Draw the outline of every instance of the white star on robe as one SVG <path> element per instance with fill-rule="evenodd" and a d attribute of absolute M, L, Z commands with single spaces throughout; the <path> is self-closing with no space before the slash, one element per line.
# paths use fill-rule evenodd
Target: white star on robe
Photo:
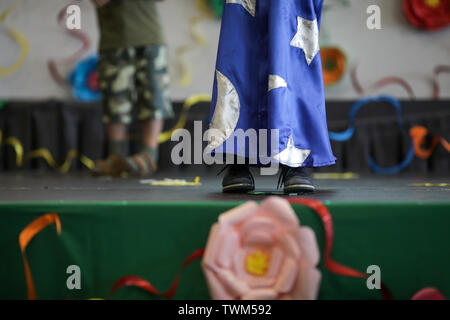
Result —
<path fill-rule="evenodd" d="M 229 4 L 237 4 L 241 5 L 254 17 L 255 17 L 256 11 L 256 0 L 226 0 L 226 3 Z"/>
<path fill-rule="evenodd" d="M 301 17 L 297 17 L 298 24 L 297 25 L 297 32 L 292 40 L 291 39 L 290 45 L 301 49 L 304 51 L 306 60 L 308 65 L 313 61 L 320 48 L 319 45 L 319 30 L 318 26 L 317 19 L 311 20 L 305 19 Z"/>

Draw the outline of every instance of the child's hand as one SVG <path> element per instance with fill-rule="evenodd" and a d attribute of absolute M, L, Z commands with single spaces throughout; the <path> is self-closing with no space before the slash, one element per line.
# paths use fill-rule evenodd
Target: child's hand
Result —
<path fill-rule="evenodd" d="M 96 7 L 100 8 L 101 7 L 105 5 L 111 1 L 109 0 L 92 0 L 92 1 Z"/>

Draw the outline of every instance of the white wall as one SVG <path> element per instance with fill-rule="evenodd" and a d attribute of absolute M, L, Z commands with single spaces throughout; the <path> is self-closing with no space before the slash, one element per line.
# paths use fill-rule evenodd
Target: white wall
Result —
<path fill-rule="evenodd" d="M 401 0 L 351 0 L 351 6 L 347 8 L 338 6 L 324 15 L 323 26 L 328 31 L 332 44 L 337 44 L 347 51 L 351 63 L 359 62 L 359 74 L 362 84 L 371 84 L 381 77 L 389 75 L 401 76 L 409 81 L 419 98 L 430 98 L 432 94 L 432 70 L 436 64 L 450 64 L 450 28 L 436 33 L 423 32 L 411 27 L 404 17 L 401 8 Z M 64 57 L 74 52 L 80 45 L 78 41 L 65 33 L 57 24 L 56 17 L 59 11 L 70 0 L 21 0 L 19 6 L 8 16 L 7 23 L 18 29 L 28 37 L 31 48 L 28 58 L 21 69 L 9 77 L 0 77 L 0 98 L 65 98 L 70 96 L 69 92 L 55 84 L 49 76 L 46 63 L 49 57 Z M 211 19 L 200 24 L 200 29 L 209 41 L 205 47 L 197 46 L 185 56 L 192 66 L 193 83 L 188 87 L 181 87 L 174 82 L 172 86 L 173 99 L 179 100 L 195 93 L 210 93 L 211 89 L 217 44 L 220 25 L 218 21 Z M 175 48 L 191 42 L 189 20 L 199 14 L 195 6 L 196 0 L 168 0 L 158 4 L 171 52 L 172 63 L 175 66 Z M 5 30 L 0 26 L 0 66 L 10 65 L 17 57 L 20 48 L 6 35 Z M 89 1 L 83 0 L 81 4 L 82 14 L 82 28 L 90 34 L 95 43 L 98 38 L 94 10 Z M 366 7 L 371 4 L 378 4 L 382 10 L 382 30 L 370 31 L 366 28 Z M 357 98 L 347 76 L 342 83 L 327 90 L 327 98 Z M 444 73 L 441 77 L 441 89 L 443 97 L 450 98 L 450 76 Z M 400 88 L 393 86 L 382 91 L 401 98 L 407 97 L 406 93 Z M 0 12 L 4 10 L 14 0 L 0 0 Z M 338 0 L 325 0 L 325 3 L 334 3 Z M 174 66 L 171 73 L 177 73 Z"/>

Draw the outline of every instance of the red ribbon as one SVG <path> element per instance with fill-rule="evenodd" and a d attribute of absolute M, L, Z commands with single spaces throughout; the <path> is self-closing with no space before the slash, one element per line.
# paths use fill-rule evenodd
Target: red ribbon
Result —
<path fill-rule="evenodd" d="M 157 290 L 151 283 L 143 279 L 136 276 L 127 276 L 123 277 L 116 282 L 111 291 L 109 297 L 111 297 L 116 291 L 122 287 L 127 286 L 131 286 L 139 288 L 155 295 L 170 299 L 174 297 L 176 291 L 183 271 L 189 264 L 203 256 L 205 249 L 198 249 L 188 256 L 184 261 L 181 267 L 171 285 L 167 291 L 162 293 Z"/>
<path fill-rule="evenodd" d="M 317 200 L 305 198 L 291 198 L 287 200 L 292 204 L 301 204 L 311 209 L 317 213 L 321 219 L 325 234 L 325 267 L 331 272 L 339 275 L 360 278 L 367 279 L 369 276 L 365 273 L 356 270 L 345 266 L 334 261 L 331 257 L 332 246 L 333 244 L 334 233 L 332 217 L 326 206 L 324 204 Z M 381 293 L 384 300 L 392 300 L 392 295 L 389 289 L 381 282 Z"/>
<path fill-rule="evenodd" d="M 407 93 L 411 99 L 415 99 L 415 94 L 412 88 L 409 83 L 405 80 L 399 77 L 393 76 L 385 77 L 379 80 L 368 89 L 371 90 L 376 90 L 391 84 L 397 84 L 404 88 Z M 357 77 L 357 69 L 358 65 L 355 65 L 351 72 L 351 80 L 354 88 L 357 93 L 361 95 L 366 95 L 367 90 L 363 88 Z"/>
<path fill-rule="evenodd" d="M 87 33 L 80 30 L 75 29 L 71 30 L 66 27 L 64 23 L 66 15 L 67 9 L 70 5 L 78 4 L 80 0 L 76 0 L 65 6 L 58 14 L 57 20 L 60 25 L 65 28 L 68 33 L 77 38 L 82 42 L 82 47 L 70 56 L 61 60 L 62 61 L 58 62 L 54 59 L 50 59 L 48 62 L 48 67 L 50 74 L 55 82 L 61 85 L 67 84 L 66 77 L 62 75 L 58 70 L 57 64 L 60 63 L 66 65 L 71 65 L 75 63 L 86 53 L 87 53 L 91 45 L 91 41 Z"/>
<path fill-rule="evenodd" d="M 439 99 L 440 98 L 440 94 L 439 75 L 442 73 L 450 73 L 450 65 L 439 65 L 435 67 L 434 72 L 433 82 L 434 88 L 434 97 L 435 99 Z"/>
<path fill-rule="evenodd" d="M 334 261 L 331 257 L 334 233 L 332 218 L 326 206 L 321 203 L 320 201 L 306 198 L 292 198 L 288 200 L 292 204 L 301 204 L 311 209 L 317 213 L 321 219 L 325 234 L 325 267 L 331 272 L 339 275 L 366 279 L 369 278 L 367 274 L 345 266 Z M 153 294 L 159 296 L 167 298 L 173 298 L 177 289 L 181 275 L 185 267 L 195 260 L 202 257 L 204 253 L 204 249 L 198 249 L 186 258 L 172 284 L 166 292 L 161 293 L 148 281 L 135 276 L 126 276 L 118 280 L 113 287 L 110 294 L 110 298 L 119 288 L 126 286 L 134 286 Z M 384 300 L 392 300 L 392 295 L 389 289 L 381 282 L 381 292 Z"/>

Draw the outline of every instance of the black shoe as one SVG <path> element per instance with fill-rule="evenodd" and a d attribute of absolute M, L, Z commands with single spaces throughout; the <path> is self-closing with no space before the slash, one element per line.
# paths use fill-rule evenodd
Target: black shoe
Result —
<path fill-rule="evenodd" d="M 222 183 L 223 189 L 221 190 L 225 193 L 246 193 L 255 190 L 255 185 L 253 177 L 249 169 L 249 165 L 233 164 L 235 165 L 228 165 L 222 170 L 228 169 L 226 174 L 223 179 Z"/>
<path fill-rule="evenodd" d="M 301 193 L 312 192 L 316 190 L 309 175 L 304 167 L 300 167 L 296 168 L 283 165 L 281 165 L 281 171 L 278 183 L 278 189 L 283 185 L 284 186 L 283 190 L 285 194 L 296 193 Z"/>

